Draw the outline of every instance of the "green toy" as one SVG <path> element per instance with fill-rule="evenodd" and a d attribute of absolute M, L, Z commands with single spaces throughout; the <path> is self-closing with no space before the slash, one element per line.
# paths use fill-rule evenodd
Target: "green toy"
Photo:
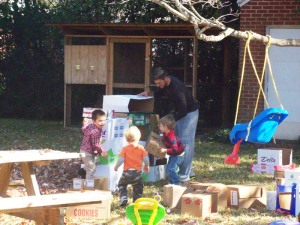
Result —
<path fill-rule="evenodd" d="M 145 224 L 152 225 L 156 225 L 165 215 L 165 208 L 159 204 L 158 204 L 161 200 L 161 196 L 157 195 L 153 198 L 140 198 L 135 201 L 135 203 L 131 203 L 126 209 L 126 215 L 131 221 L 134 225 L 141 225 Z"/>

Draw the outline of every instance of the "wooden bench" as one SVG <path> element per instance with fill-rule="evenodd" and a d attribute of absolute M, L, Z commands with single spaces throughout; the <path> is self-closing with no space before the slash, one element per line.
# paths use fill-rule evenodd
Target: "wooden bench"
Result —
<path fill-rule="evenodd" d="M 33 220 L 38 224 L 52 224 L 56 225 L 60 224 L 64 224 L 64 212 L 59 208 L 79 205 L 92 204 L 100 203 L 105 200 L 112 200 L 113 197 L 110 191 L 87 191 L 83 192 L 55 194 L 46 195 L 32 196 L 9 198 L 0 198 L 0 213 L 4 213 L 23 218 Z"/>

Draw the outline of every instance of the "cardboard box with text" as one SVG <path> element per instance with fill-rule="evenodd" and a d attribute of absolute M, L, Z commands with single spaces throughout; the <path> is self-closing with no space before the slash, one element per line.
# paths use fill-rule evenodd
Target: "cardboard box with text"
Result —
<path fill-rule="evenodd" d="M 261 185 L 228 185 L 227 188 L 227 201 L 228 207 L 230 207 L 236 209 L 246 208 L 247 209 L 251 207 L 260 206 L 266 207 L 266 187 L 265 187 Z"/>

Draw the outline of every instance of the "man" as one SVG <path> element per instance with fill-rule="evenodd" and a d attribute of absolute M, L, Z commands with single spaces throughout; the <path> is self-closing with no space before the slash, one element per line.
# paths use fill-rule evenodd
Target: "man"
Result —
<path fill-rule="evenodd" d="M 198 106 L 196 102 L 187 87 L 181 81 L 174 77 L 169 75 L 163 68 L 159 67 L 154 69 L 153 76 L 158 89 L 154 91 L 154 97 L 157 98 L 167 97 L 167 98 L 172 104 L 175 110 L 174 119 L 175 117 L 175 132 L 176 136 L 178 136 L 185 148 L 186 156 L 181 166 L 178 174 L 181 182 L 185 182 L 189 180 L 195 176 L 191 168 L 195 145 L 195 136 L 198 120 Z M 143 92 L 138 95 L 141 96 L 148 96 L 150 92 Z"/>

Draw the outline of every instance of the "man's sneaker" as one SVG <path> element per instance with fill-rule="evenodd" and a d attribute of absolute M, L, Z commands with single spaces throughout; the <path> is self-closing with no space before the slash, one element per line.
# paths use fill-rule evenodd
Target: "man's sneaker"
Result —
<path fill-rule="evenodd" d="M 126 206 L 127 204 L 127 196 L 122 196 L 120 199 L 119 206 Z"/>

